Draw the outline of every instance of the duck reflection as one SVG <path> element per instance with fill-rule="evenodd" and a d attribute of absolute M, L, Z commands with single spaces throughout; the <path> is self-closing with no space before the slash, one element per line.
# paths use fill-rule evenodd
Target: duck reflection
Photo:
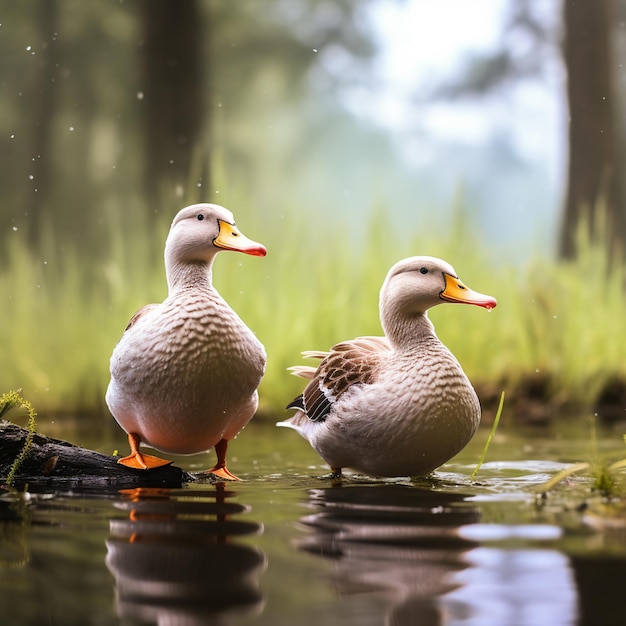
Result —
<path fill-rule="evenodd" d="M 228 501 L 235 493 L 227 490 L 222 483 L 209 489 L 181 489 L 177 490 L 149 489 L 125 490 L 116 506 L 129 512 L 128 519 L 110 519 L 110 536 L 107 542 L 106 564 L 116 581 L 116 601 L 118 616 L 127 619 L 137 619 L 147 623 L 186 625 L 223 623 L 227 614 L 240 611 L 261 611 L 263 599 L 256 577 L 265 566 L 266 560 L 262 552 L 245 544 L 234 542 L 233 538 L 262 533 L 264 527 L 260 523 L 230 518 L 250 510 L 248 506 Z"/>
<path fill-rule="evenodd" d="M 301 521 L 315 532 L 300 542 L 301 549 L 337 561 L 333 579 L 339 594 L 380 593 L 393 604 L 386 623 L 396 626 L 419 624 L 423 626 L 441 624 L 444 620 L 437 598 L 455 588 L 451 575 L 465 568 L 464 553 L 476 545 L 473 541 L 462 539 L 456 532 L 459 526 L 476 522 L 479 517 L 478 509 L 459 505 L 464 498 L 462 494 L 446 494 L 399 485 L 378 484 L 367 486 L 348 486 L 312 490 L 309 495 L 311 504 L 322 511 L 305 517 Z"/>

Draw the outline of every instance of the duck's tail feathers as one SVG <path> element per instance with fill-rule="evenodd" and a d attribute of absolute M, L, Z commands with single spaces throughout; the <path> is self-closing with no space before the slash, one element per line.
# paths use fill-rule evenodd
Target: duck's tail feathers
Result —
<path fill-rule="evenodd" d="M 292 375 L 310 380 L 314 377 L 316 370 L 317 369 L 309 366 L 294 366 L 287 369 L 292 373 Z"/>
<path fill-rule="evenodd" d="M 297 397 L 288 404 L 285 408 L 288 409 L 294 409 L 304 411 L 305 409 L 304 404 L 304 400 L 303 395 L 300 395 Z"/>
<path fill-rule="evenodd" d="M 284 427 L 292 429 L 296 431 L 301 435 L 306 438 L 303 428 L 308 420 L 301 411 L 289 419 L 277 422 L 276 426 L 280 427 Z"/>
<path fill-rule="evenodd" d="M 314 358 L 323 359 L 327 357 L 330 353 L 327 351 L 311 350 L 301 352 L 301 353 L 304 358 Z"/>

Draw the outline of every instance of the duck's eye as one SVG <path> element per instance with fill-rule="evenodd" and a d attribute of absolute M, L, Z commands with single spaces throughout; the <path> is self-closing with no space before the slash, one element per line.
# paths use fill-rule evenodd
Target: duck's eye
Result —
<path fill-rule="evenodd" d="M 197 215 L 197 219 L 200 221 L 204 220 L 205 217 L 203 213 Z"/>
<path fill-rule="evenodd" d="M 427 274 L 428 272 L 428 268 L 424 267 L 421 267 L 419 271 L 420 271 L 421 274 Z"/>

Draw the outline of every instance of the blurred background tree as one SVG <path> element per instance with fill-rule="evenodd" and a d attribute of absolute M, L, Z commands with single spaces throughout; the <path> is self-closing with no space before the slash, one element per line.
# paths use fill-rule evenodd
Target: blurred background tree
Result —
<path fill-rule="evenodd" d="M 486 198 L 468 184 L 478 161 L 489 169 L 487 150 L 478 158 L 462 154 L 457 145 L 441 158 L 451 164 L 462 157 L 451 173 L 434 162 L 428 174 L 398 156 L 397 140 L 384 131 L 383 112 L 357 115 L 380 86 L 374 68 L 381 39 L 376 30 L 376 7 L 396 4 L 391 0 L 314 0 L 228 3 L 215 0 L 127 0 L 117 3 L 84 4 L 76 0 L 26 0 L 1 6 L 0 56 L 1 97 L 0 146 L 5 163 L 0 173 L 4 209 L 0 215 L 0 233 L 22 228 L 35 248 L 46 233 L 77 241 L 95 253 L 100 249 L 103 215 L 141 210 L 152 216 L 172 213 L 181 203 L 216 197 L 215 172 L 256 191 L 260 211 L 273 201 L 263 193 L 269 177 L 284 173 L 292 184 L 284 192 L 289 203 L 305 196 L 326 201 L 319 189 L 323 164 L 311 159 L 320 147 L 338 157 L 332 166 L 344 179 L 351 196 L 343 202 L 348 219 L 369 209 L 362 199 L 376 197 L 376 181 L 364 190 L 359 163 L 368 158 L 386 202 L 404 203 L 418 188 L 424 206 L 441 201 L 432 190 L 438 176 L 440 187 L 463 181 L 478 222 L 503 229 Z M 575 255 L 575 233 L 581 215 L 600 207 L 607 212 L 611 250 L 622 249 L 626 230 L 623 184 L 620 177 L 625 131 L 618 114 L 626 100 L 619 62 L 626 0 L 536 3 L 529 0 L 508 0 L 497 5 L 505 7 L 498 47 L 466 57 L 456 76 L 436 76 L 430 97 L 445 103 L 504 95 L 514 83 L 532 79 L 553 80 L 555 54 L 567 69 L 566 96 L 570 118 L 567 183 L 549 194 L 543 193 L 538 170 L 521 179 L 524 164 L 506 136 L 494 134 L 491 148 L 507 185 L 499 201 L 532 185 L 537 216 L 549 211 L 540 230 L 554 231 L 558 252 L 566 258 Z M 429 98 L 428 90 L 416 86 L 415 120 Z M 347 143 L 360 159 L 349 166 L 344 155 Z M 521 222 L 533 222 L 533 214 L 526 208 Z M 563 205 L 558 226 L 559 217 L 551 206 Z M 516 174 L 504 175 L 507 162 Z"/>
<path fill-rule="evenodd" d="M 202 172 L 209 172 L 208 147 L 202 150 L 203 129 L 210 111 L 205 84 L 210 78 L 211 58 L 204 55 L 203 39 L 210 37 L 210 28 L 202 29 L 202 16 L 199 4 L 196 0 L 181 2 L 174 0 L 154 0 L 139 4 L 138 20 L 141 25 L 142 40 L 140 45 L 143 86 L 140 97 L 145 104 L 143 130 L 145 150 L 145 193 L 151 207 L 158 206 L 163 193 L 172 196 L 172 190 L 184 190 L 188 180 L 196 150 L 202 154 Z"/>
<path fill-rule="evenodd" d="M 606 238 L 607 251 L 623 253 L 626 240 L 626 208 L 619 173 L 624 167 L 624 150 L 619 147 L 623 144 L 624 130 L 619 114 L 626 99 L 624 91 L 623 66 L 615 62 L 618 49 L 623 47 L 623 19 L 619 16 L 626 14 L 626 2 L 622 0 L 599 0 L 595 2 L 579 2 L 575 0 L 562 0 L 563 17 L 558 28 L 544 19 L 544 13 L 533 0 L 511 0 L 511 9 L 503 30 L 500 48 L 490 53 L 468 59 L 460 75 L 440 87 L 435 94 L 437 98 L 465 98 L 469 96 L 484 96 L 530 77 L 546 75 L 546 60 L 556 51 L 563 56 L 569 121 L 568 128 L 567 174 L 557 247 L 559 256 L 572 259 L 577 253 L 577 234 L 583 219 L 591 234 Z M 519 45 L 520 37 L 526 44 Z"/>
<path fill-rule="evenodd" d="M 607 238 L 607 250 L 623 254 L 626 241 L 626 209 L 620 184 L 620 174 L 625 162 L 624 155 L 619 152 L 619 136 L 620 122 L 617 114 L 622 110 L 618 102 L 617 77 L 620 70 L 614 62 L 619 28 L 614 28 L 614 24 L 619 24 L 616 3 L 612 0 L 599 0 L 593 3 L 564 0 L 564 18 L 565 32 L 564 55 L 568 75 L 567 92 L 570 112 L 568 185 L 565 201 L 559 248 L 560 254 L 567 259 L 576 256 L 576 232 L 582 218 L 588 219 L 592 231 L 604 223 L 604 231 L 597 234 Z"/>
<path fill-rule="evenodd" d="M 225 294 L 243 315 L 257 314 L 260 332 L 267 332 L 268 309 L 299 339 L 311 333 L 310 345 L 287 346 L 277 330 L 270 376 L 279 381 L 299 350 L 341 339 L 342 312 L 377 290 L 386 266 L 402 253 L 452 251 L 450 259 L 483 268 L 515 266 L 517 272 L 538 257 L 579 258 L 580 218 L 599 226 L 607 219 L 605 252 L 623 250 L 625 178 L 619 175 L 626 150 L 624 56 L 626 49 L 626 0 L 573 1 L 493 0 L 483 3 L 407 0 L 133 0 L 87 3 L 76 0 L 24 0 L 0 4 L 0 289 L 7 323 L 0 327 L 0 342 L 10 356 L 0 371 L 8 385 L 53 391 L 55 406 L 68 404 L 73 393 L 87 397 L 86 406 L 101 403 L 109 352 L 132 308 L 163 296 L 162 245 L 169 222 L 179 208 L 194 201 L 216 201 L 232 208 L 244 230 L 271 248 L 263 269 L 246 269 L 250 291 L 226 277 Z M 555 355 L 567 354 L 551 326 L 557 318 L 554 292 L 535 274 L 526 291 L 516 283 L 511 299 L 520 304 L 516 340 L 527 355 L 529 373 L 563 370 Z M 519 376 L 519 352 L 497 362 L 501 379 Z M 338 274 L 341 264 L 344 289 L 323 286 L 317 277 Z M 480 359 L 479 338 L 469 341 L 465 359 Z M 303 254 L 316 272 L 294 276 Z M 265 310 L 249 292 L 260 290 L 274 303 Z M 622 283 L 612 298 L 613 311 L 622 306 Z M 376 310 L 362 327 L 377 333 Z M 62 369 L 54 355 L 72 345 Z M 614 363 L 622 363 L 618 344 L 612 342 Z M 596 367 L 606 375 L 608 359 L 601 356 Z M 562 322 L 563 341 L 575 334 Z"/>
<path fill-rule="evenodd" d="M 237 2 L 156 0 L 128 0 L 118 3 L 85 4 L 75 0 L 30 0 L 1 7 L 0 68 L 3 83 L 0 149 L 5 158 L 0 178 L 5 209 L 0 217 L 1 233 L 13 227 L 25 230 L 36 247 L 44 230 L 52 228 L 59 237 L 82 241 L 89 250 L 99 250 L 102 214 L 116 210 L 123 214 L 138 201 L 153 215 L 171 215 L 183 203 L 215 197 L 209 181 L 215 153 L 234 175 L 250 179 L 252 164 L 257 158 L 259 144 L 276 142 L 250 126 L 262 121 L 251 102 L 266 101 L 266 106 L 280 107 L 303 97 L 311 69 L 324 73 L 314 49 L 316 45 L 351 58 L 368 58 L 375 51 L 364 20 L 359 18 L 368 2 L 311 0 L 295 3 L 280 0 L 263 4 L 247 0 Z M 334 78 L 328 73 L 329 89 Z"/>

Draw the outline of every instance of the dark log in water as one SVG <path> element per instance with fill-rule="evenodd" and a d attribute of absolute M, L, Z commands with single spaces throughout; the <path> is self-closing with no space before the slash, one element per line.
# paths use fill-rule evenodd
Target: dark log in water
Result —
<path fill-rule="evenodd" d="M 136 470 L 117 464 L 117 457 L 107 455 L 39 434 L 35 434 L 31 448 L 15 475 L 13 485 L 18 489 L 26 484 L 30 487 L 65 488 L 93 488 L 178 487 L 194 479 L 190 474 L 179 468 L 171 465 L 149 470 Z M 5 482 L 17 457 L 23 449 L 28 436 L 28 431 L 8 421 L 0 420 L 0 484 Z"/>

